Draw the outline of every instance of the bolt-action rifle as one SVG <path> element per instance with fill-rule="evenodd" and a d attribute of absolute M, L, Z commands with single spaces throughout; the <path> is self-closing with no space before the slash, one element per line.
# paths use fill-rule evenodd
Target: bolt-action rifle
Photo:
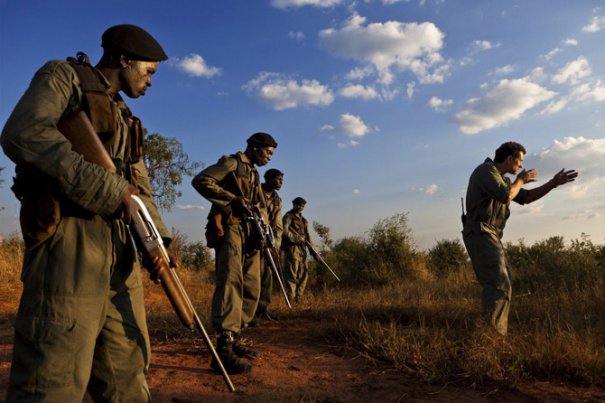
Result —
<path fill-rule="evenodd" d="M 230 391 L 234 393 L 235 389 L 213 345 L 178 276 L 156 227 L 146 207 L 138 196 L 132 194 L 130 203 L 131 223 L 130 234 L 143 258 L 142 263 L 150 272 L 153 259 L 159 257 L 162 268 L 159 272 L 158 279 L 176 313 L 183 325 L 192 330 L 196 328 L 200 333 L 212 356 L 219 365 L 223 377 Z M 116 167 L 102 144 L 86 114 L 81 111 L 61 119 L 57 125 L 58 130 L 71 142 L 73 151 L 82 154 L 85 160 L 95 163 L 109 171 L 115 173 Z"/>
<path fill-rule="evenodd" d="M 273 273 L 278 281 L 288 307 L 292 307 L 290 302 L 280 273 L 281 269 L 281 264 L 278 268 L 279 256 L 275 243 L 273 233 L 270 227 L 263 218 L 258 206 L 252 205 L 248 205 L 246 209 L 245 219 L 250 223 L 255 234 L 262 244 L 263 253 L 265 258 L 269 264 Z M 240 197 L 245 197 L 234 172 L 231 173 Z"/>
<path fill-rule="evenodd" d="M 306 245 L 313 254 L 315 259 L 321 263 L 325 268 L 327 268 L 330 273 L 334 276 L 336 280 L 340 282 L 341 280 L 325 261 L 321 256 L 315 249 L 311 243 L 307 240 L 305 240 Z"/>

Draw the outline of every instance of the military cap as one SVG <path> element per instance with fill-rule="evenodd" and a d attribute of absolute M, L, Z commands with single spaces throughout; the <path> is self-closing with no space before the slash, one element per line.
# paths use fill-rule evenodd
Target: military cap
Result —
<path fill-rule="evenodd" d="M 297 197 L 291 202 L 295 205 L 304 205 L 306 204 L 306 200 L 301 197 Z"/>
<path fill-rule="evenodd" d="M 259 132 L 254 134 L 247 139 L 247 144 L 251 146 L 266 147 L 277 147 L 277 143 L 271 135 L 261 132 Z"/>
<path fill-rule="evenodd" d="M 161 46 L 150 34 L 141 28 L 134 25 L 126 24 L 112 26 L 104 32 L 102 36 L 102 47 L 106 50 L 120 51 L 126 56 L 135 60 L 146 61 L 164 61 L 168 58 Z"/>
<path fill-rule="evenodd" d="M 279 176 L 283 176 L 284 174 L 280 171 L 277 169 L 272 169 L 274 168 L 267 170 L 264 175 L 265 180 L 266 179 L 273 178 Z"/>

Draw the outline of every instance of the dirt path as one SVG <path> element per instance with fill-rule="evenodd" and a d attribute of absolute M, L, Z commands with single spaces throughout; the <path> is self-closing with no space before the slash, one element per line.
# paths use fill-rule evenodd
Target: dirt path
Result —
<path fill-rule="evenodd" d="M 237 390 L 234 394 L 229 392 L 221 376 L 209 369 L 210 356 L 200 340 L 197 345 L 154 344 L 152 363 L 148 379 L 154 402 L 335 402 L 575 402 L 605 402 L 605 391 L 577 389 L 544 383 L 535 383 L 517 390 L 500 390 L 488 387 L 481 388 L 445 386 L 429 386 L 420 384 L 402 374 L 353 354 L 338 355 L 334 354 L 335 349 L 317 343 L 312 337 L 314 325 L 310 320 L 291 319 L 277 322 L 263 322 L 260 327 L 249 329 L 246 334 L 249 342 L 262 353 L 259 358 L 250 362 L 256 367 L 251 374 L 231 376 Z M 12 330 L 8 321 L 0 319 L 0 402 L 4 398 L 7 386 L 11 352 L 10 337 Z"/>

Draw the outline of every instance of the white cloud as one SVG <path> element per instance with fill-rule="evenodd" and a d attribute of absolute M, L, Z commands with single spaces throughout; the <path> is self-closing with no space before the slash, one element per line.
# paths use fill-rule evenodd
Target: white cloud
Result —
<path fill-rule="evenodd" d="M 395 74 L 392 70 L 403 71 L 408 70 L 413 72 L 421 83 L 429 83 L 442 82 L 450 69 L 439 53 L 443 45 L 444 35 L 435 24 L 430 22 L 416 23 L 406 23 L 395 21 L 389 21 L 382 23 L 371 23 L 366 25 L 366 18 L 354 13 L 343 25 L 340 29 L 331 28 L 320 31 L 319 37 L 321 45 L 331 53 L 346 58 L 355 60 L 372 65 L 378 74 L 381 83 L 388 85 L 393 82 Z"/>
<path fill-rule="evenodd" d="M 599 212 L 592 209 L 587 210 L 579 212 L 568 215 L 564 217 L 563 218 L 564 221 L 571 221 L 575 222 L 582 221 L 590 221 L 599 219 L 602 216 Z"/>
<path fill-rule="evenodd" d="M 558 84 L 568 83 L 571 84 L 577 84 L 580 79 L 590 76 L 592 72 L 590 65 L 588 61 L 585 57 L 581 56 L 575 60 L 566 64 L 563 68 L 561 68 L 557 74 L 552 77 L 552 81 Z"/>
<path fill-rule="evenodd" d="M 577 40 L 572 38 L 568 38 L 563 41 L 564 44 L 570 46 L 578 46 L 578 42 Z"/>
<path fill-rule="evenodd" d="M 323 106 L 330 105 L 334 100 L 334 93 L 326 86 L 321 84 L 316 80 L 302 80 L 300 83 L 295 80 L 289 79 L 277 73 L 263 72 L 243 86 L 244 90 L 257 97 L 276 110 L 283 110 L 307 105 L 318 106 Z"/>
<path fill-rule="evenodd" d="M 352 191 L 353 194 L 360 194 L 360 190 L 356 188 L 355 187 Z"/>
<path fill-rule="evenodd" d="M 451 99 L 441 99 L 437 97 L 433 96 L 434 97 L 431 97 L 427 103 L 427 105 L 436 111 L 443 111 L 452 105 L 453 105 L 453 100 Z"/>
<path fill-rule="evenodd" d="M 541 178 L 541 182 L 547 181 L 557 172 L 562 169 L 574 169 L 580 173 L 576 181 L 561 187 L 566 193 L 569 198 L 578 199 L 594 196 L 596 200 L 601 200 L 605 195 L 605 137 L 591 139 L 580 136 L 578 137 L 566 137 L 561 140 L 555 140 L 551 146 L 543 150 L 536 156 L 537 160 L 535 162 L 532 155 L 528 164 L 536 164 Z"/>
<path fill-rule="evenodd" d="M 305 35 L 303 32 L 297 31 L 299 32 L 290 31 L 288 34 L 289 38 L 301 41 L 305 39 Z"/>
<path fill-rule="evenodd" d="M 495 43 L 495 44 L 487 40 L 475 40 L 471 43 L 470 48 L 472 52 L 476 52 L 488 50 L 501 46 L 500 43 Z"/>
<path fill-rule="evenodd" d="M 506 66 L 499 67 L 494 70 L 492 74 L 496 76 L 504 76 L 508 75 L 512 73 L 516 70 L 515 66 L 511 65 L 504 65 Z"/>
<path fill-rule="evenodd" d="M 347 113 L 341 115 L 340 120 L 340 125 L 342 132 L 346 135 L 350 137 L 361 137 L 365 136 L 369 131 L 370 133 L 370 128 L 365 124 L 359 116 L 354 115 Z"/>
<path fill-rule="evenodd" d="M 562 98 L 548 104 L 540 113 L 545 115 L 549 115 L 554 114 L 560 111 L 568 104 L 568 100 L 564 98 Z"/>
<path fill-rule="evenodd" d="M 426 194 L 430 194 L 431 195 L 437 193 L 439 188 L 438 189 L 438 185 L 434 184 L 432 184 L 428 186 L 424 191 Z"/>
<path fill-rule="evenodd" d="M 221 69 L 216 67 L 211 67 L 207 65 L 203 57 L 197 54 L 190 54 L 182 59 L 176 58 L 173 59 L 173 63 L 176 65 L 179 70 L 183 71 L 188 74 L 198 77 L 204 77 L 209 78 L 221 74 Z"/>
<path fill-rule="evenodd" d="M 556 47 L 543 56 L 545 59 L 550 60 L 556 55 L 562 52 L 562 49 L 558 47 Z"/>
<path fill-rule="evenodd" d="M 376 129 L 372 129 L 366 125 L 360 117 L 349 113 L 345 113 L 340 116 L 338 125 L 326 124 L 321 127 L 319 131 L 335 134 L 343 135 L 348 138 L 345 142 L 341 142 L 336 145 L 340 148 L 351 146 L 355 146 L 359 145 L 359 140 L 367 134 L 378 130 Z"/>
<path fill-rule="evenodd" d="M 430 186 L 424 187 L 413 188 L 413 190 L 427 194 L 432 195 L 438 192 L 439 188 L 438 185 L 434 184 L 431 184 Z"/>
<path fill-rule="evenodd" d="M 306 6 L 311 6 L 321 8 L 327 8 L 336 6 L 342 3 L 342 0 L 271 0 L 270 5 L 276 8 L 282 9 L 293 8 L 298 8 Z"/>
<path fill-rule="evenodd" d="M 206 208 L 205 206 L 201 205 L 176 205 L 176 209 L 181 210 L 205 210 Z"/>
<path fill-rule="evenodd" d="M 344 97 L 349 98 L 361 98 L 366 100 L 373 99 L 377 98 L 379 96 L 376 90 L 372 87 L 360 85 L 353 85 L 351 84 L 339 90 L 339 94 Z"/>
<path fill-rule="evenodd" d="M 406 94 L 408 99 L 411 99 L 413 96 L 415 89 L 415 82 L 409 82 L 406 87 Z"/>
<path fill-rule="evenodd" d="M 375 70 L 372 66 L 366 66 L 363 68 L 355 68 L 348 72 L 345 77 L 348 80 L 360 80 L 373 74 Z"/>
<path fill-rule="evenodd" d="M 502 126 L 521 117 L 525 112 L 543 102 L 547 101 L 557 94 L 537 84 L 530 81 L 528 77 L 523 78 L 510 80 L 506 79 L 501 80 L 496 87 L 489 91 L 481 98 L 475 98 L 468 100 L 464 109 L 455 114 L 454 121 L 459 124 L 459 130 L 466 134 L 476 134 L 482 131 Z"/>
<path fill-rule="evenodd" d="M 574 87 L 570 95 L 570 97 L 574 99 L 579 102 L 605 102 L 605 85 L 599 80 L 589 83 L 585 83 Z"/>
<path fill-rule="evenodd" d="M 590 22 L 585 26 L 582 29 L 584 32 L 593 33 L 601 31 L 605 26 L 605 15 L 602 15 L 598 16 L 593 16 Z"/>

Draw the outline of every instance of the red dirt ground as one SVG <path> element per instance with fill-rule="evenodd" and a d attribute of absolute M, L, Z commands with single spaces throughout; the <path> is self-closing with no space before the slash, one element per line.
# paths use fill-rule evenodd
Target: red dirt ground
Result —
<path fill-rule="evenodd" d="M 247 330 L 246 337 L 250 344 L 259 350 L 262 356 L 250 362 L 256 367 L 251 374 L 231 376 L 237 390 L 234 394 L 229 392 L 221 376 L 209 369 L 210 355 L 201 341 L 193 345 L 157 344 L 153 346 L 152 363 L 148 380 L 154 402 L 331 402 L 573 402 L 605 402 L 605 390 L 576 388 L 544 382 L 523 385 L 513 390 L 502 390 L 495 387 L 458 387 L 451 385 L 425 385 L 387 367 L 351 353 L 342 355 L 335 354 L 336 349 L 317 344 L 312 337 L 314 326 L 313 322 L 287 319 L 276 322 L 262 322 L 261 326 Z M 0 401 L 5 397 L 10 366 L 12 328 L 5 315 L 0 315 Z"/>

